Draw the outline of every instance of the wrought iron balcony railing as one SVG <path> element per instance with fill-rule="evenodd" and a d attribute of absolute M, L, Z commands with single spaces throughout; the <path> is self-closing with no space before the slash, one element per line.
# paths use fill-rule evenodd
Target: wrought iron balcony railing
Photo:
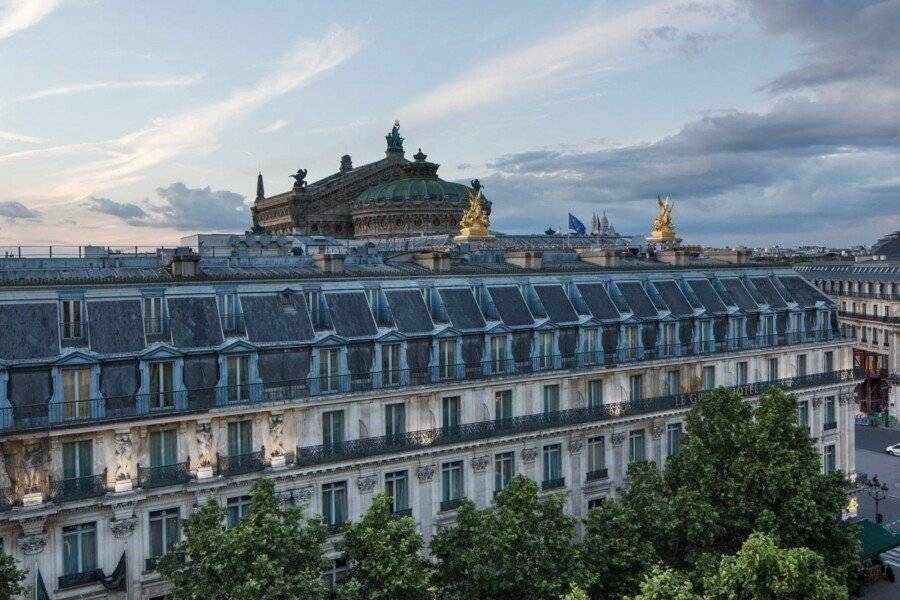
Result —
<path fill-rule="evenodd" d="M 569 409 L 514 417 L 507 419 L 466 423 L 448 428 L 438 428 L 414 431 L 398 435 L 378 436 L 323 445 L 297 447 L 297 466 L 308 466 L 353 460 L 393 453 L 456 444 L 499 436 L 512 435 L 645 414 L 691 407 L 705 392 L 694 392 L 645 399 L 604 404 L 600 406 Z M 860 376 L 851 369 L 797 377 L 752 383 L 729 387 L 744 397 L 755 397 L 774 387 L 778 387 L 787 391 L 851 381 Z"/>
<path fill-rule="evenodd" d="M 140 486 L 146 488 L 152 488 L 183 484 L 188 482 L 190 478 L 189 466 L 189 462 L 184 462 L 166 465 L 146 467 L 138 464 L 138 478 Z"/>
<path fill-rule="evenodd" d="M 412 517 L 412 508 L 404 508 L 406 509 L 392 510 L 391 512 L 391 516 L 398 517 Z"/>
<path fill-rule="evenodd" d="M 106 494 L 106 472 L 97 475 L 75 478 L 64 479 L 50 482 L 50 497 L 55 502 L 63 502 L 79 500 L 102 496 Z"/>
<path fill-rule="evenodd" d="M 331 523 L 326 523 L 326 529 L 329 535 L 337 535 L 344 532 L 350 525 L 352 523 L 349 521 L 343 521 L 339 522 Z"/>
<path fill-rule="evenodd" d="M 555 479 L 544 480 L 541 485 L 542 490 L 545 491 L 563 488 L 565 487 L 565 477 L 553 478 Z"/>
<path fill-rule="evenodd" d="M 861 292 L 846 290 L 826 290 L 822 289 L 823 292 L 836 296 L 844 296 L 868 299 L 883 300 L 900 300 L 900 294 Z"/>
<path fill-rule="evenodd" d="M 599 481 L 608 478 L 608 468 L 601 468 L 603 469 L 598 469 L 587 471 L 585 480 L 588 482 Z"/>
<path fill-rule="evenodd" d="M 442 512 L 454 510 L 461 506 L 466 499 L 465 497 L 455 498 L 456 499 L 445 500 L 441 501 L 440 505 L 440 509 Z"/>
<path fill-rule="evenodd" d="M 860 312 L 846 311 L 840 310 L 842 311 L 838 311 L 838 316 L 844 318 L 848 318 L 887 323 L 900 323 L 900 316 L 879 315 Z"/>
<path fill-rule="evenodd" d="M 93 583 L 100 581 L 101 571 L 97 569 L 92 570 L 79 573 L 69 574 L 58 577 L 58 589 L 63 590 Z"/>
<path fill-rule="evenodd" d="M 823 430 L 827 431 L 829 430 L 833 430 L 837 428 L 837 423 L 836 421 L 833 421 L 829 422 L 825 422 L 823 425 Z"/>
<path fill-rule="evenodd" d="M 729 352 L 781 347 L 843 339 L 835 331 L 810 331 L 691 342 L 684 344 L 657 344 L 651 347 L 622 348 L 552 356 L 551 368 L 544 358 L 534 357 L 521 361 L 509 359 L 451 365 L 432 365 L 423 369 L 358 373 L 325 377 L 309 377 L 286 381 L 166 391 L 158 393 L 88 399 L 75 402 L 58 402 L 19 405 L 0 409 L 0 433 L 72 426 L 86 423 L 120 421 L 152 415 L 166 415 L 203 412 L 219 406 L 298 402 L 333 394 L 353 394 L 388 388 L 436 385 L 452 382 L 501 379 L 536 373 L 568 371 L 573 372 L 610 368 L 654 360 L 674 361 Z"/>
<path fill-rule="evenodd" d="M 218 456 L 218 471 L 220 475 L 227 476 L 232 476 L 254 472 L 263 470 L 266 466 L 263 458 L 265 450 L 261 450 L 253 452 L 235 455 Z"/>

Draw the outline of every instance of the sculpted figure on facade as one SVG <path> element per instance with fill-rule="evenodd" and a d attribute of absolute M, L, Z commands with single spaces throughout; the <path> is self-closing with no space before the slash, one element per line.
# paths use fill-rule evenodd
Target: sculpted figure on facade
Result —
<path fill-rule="evenodd" d="M 269 443 L 272 450 L 272 456 L 281 456 L 285 454 L 284 441 L 284 415 L 280 414 L 274 414 L 269 416 Z"/>
<path fill-rule="evenodd" d="M 196 438 L 199 467 L 208 467 L 212 465 L 213 457 L 213 441 L 212 428 L 210 423 L 199 423 L 196 428 Z"/>
<path fill-rule="evenodd" d="M 24 447 L 24 459 L 23 480 L 22 485 L 25 494 L 28 494 L 42 491 L 43 487 L 42 483 L 46 472 L 46 466 L 48 459 L 45 447 L 42 443 L 30 444 Z"/>
<path fill-rule="evenodd" d="M 116 433 L 114 439 L 115 477 L 115 481 L 123 481 L 130 480 L 131 476 L 133 460 L 133 447 L 131 433 Z"/>

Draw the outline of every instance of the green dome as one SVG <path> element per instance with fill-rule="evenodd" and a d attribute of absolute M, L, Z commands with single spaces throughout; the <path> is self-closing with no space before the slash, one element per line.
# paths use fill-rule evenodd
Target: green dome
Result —
<path fill-rule="evenodd" d="M 353 205 L 358 207 L 376 204 L 396 204 L 434 202 L 444 202 L 454 204 L 464 204 L 468 202 L 468 193 L 471 189 L 462 184 L 450 182 L 434 177 L 408 177 L 378 184 L 366 189 L 353 201 Z"/>

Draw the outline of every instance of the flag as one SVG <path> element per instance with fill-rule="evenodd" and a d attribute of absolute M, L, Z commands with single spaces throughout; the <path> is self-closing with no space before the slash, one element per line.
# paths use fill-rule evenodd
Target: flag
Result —
<path fill-rule="evenodd" d="M 576 217 L 570 213 L 568 215 L 568 228 L 576 233 L 583 236 L 586 232 L 586 228 L 584 224 Z"/>

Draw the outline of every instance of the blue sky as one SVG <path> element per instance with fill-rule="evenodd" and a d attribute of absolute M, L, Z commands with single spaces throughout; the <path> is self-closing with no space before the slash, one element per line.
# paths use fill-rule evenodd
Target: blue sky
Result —
<path fill-rule="evenodd" d="M 605 211 L 621 233 L 646 234 L 654 213 L 656 194 L 672 195 L 679 232 L 688 242 L 715 244 L 869 243 L 900 226 L 900 2 L 805 0 L 790 2 L 685 0 L 532 2 L 147 2 L 72 0 L 0 0 L 0 244 L 162 244 L 196 231 L 235 231 L 246 227 L 257 167 L 263 170 L 268 194 L 290 188 L 289 174 L 303 166 L 312 181 L 335 171 L 344 152 L 360 164 L 382 157 L 385 133 L 398 118 L 409 155 L 421 146 L 448 180 L 481 179 L 494 206 L 495 229 L 527 233 L 563 224 L 570 210 L 587 222 L 592 211 Z"/>

